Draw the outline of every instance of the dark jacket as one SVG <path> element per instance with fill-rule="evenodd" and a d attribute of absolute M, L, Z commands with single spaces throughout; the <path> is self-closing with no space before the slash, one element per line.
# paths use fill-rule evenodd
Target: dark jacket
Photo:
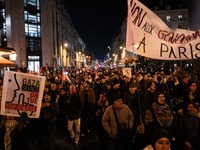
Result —
<path fill-rule="evenodd" d="M 186 85 L 182 83 L 181 83 L 177 85 L 176 89 L 178 97 L 184 97 L 185 93 L 188 91 L 188 87 L 186 83 Z"/>
<path fill-rule="evenodd" d="M 138 103 L 138 97 L 137 93 L 131 94 L 129 93 L 131 92 L 129 92 L 125 94 L 123 99 L 123 103 L 127 105 L 130 109 L 132 112 L 134 116 L 135 117 L 136 117 L 138 110 L 138 106 L 139 108 Z"/>
<path fill-rule="evenodd" d="M 51 131 L 52 128 L 56 126 L 57 122 L 57 115 L 58 115 L 60 111 L 59 109 L 59 105 L 57 103 L 53 102 L 52 101 L 49 107 L 45 107 L 41 109 L 40 119 L 41 119 L 44 130 L 44 131 L 48 132 Z"/>
<path fill-rule="evenodd" d="M 200 130 L 199 131 L 200 123 L 200 119 L 198 117 L 191 115 L 190 114 L 187 110 L 184 114 L 184 115 L 179 116 L 179 117 L 177 125 L 179 132 L 179 138 L 181 139 L 180 143 L 183 145 L 183 149 L 185 147 L 185 143 L 186 141 L 188 142 L 194 147 L 198 149 L 200 145 L 200 140 L 199 136 Z"/>
<path fill-rule="evenodd" d="M 87 107 L 91 110 L 93 110 L 96 103 L 95 93 L 93 89 L 91 88 L 89 88 L 87 92 L 88 106 L 83 106 L 86 107 Z M 85 104 L 84 102 L 85 100 L 85 91 L 83 88 L 79 93 L 82 103 Z"/>
<path fill-rule="evenodd" d="M 66 115 L 67 115 L 69 120 L 73 120 L 78 119 L 81 117 L 81 112 L 83 108 L 83 106 L 80 96 L 76 93 L 72 95 L 70 94 L 66 101 L 66 107 L 65 105 L 66 111 Z"/>

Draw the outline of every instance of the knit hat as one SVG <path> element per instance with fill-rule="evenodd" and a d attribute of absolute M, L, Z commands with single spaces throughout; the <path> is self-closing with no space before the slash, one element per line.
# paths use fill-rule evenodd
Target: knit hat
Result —
<path fill-rule="evenodd" d="M 121 82 L 118 81 L 120 80 L 115 79 L 113 81 L 113 86 Z"/>
<path fill-rule="evenodd" d="M 137 87 L 136 84 L 132 83 L 130 83 L 129 88 L 133 88 Z"/>
<path fill-rule="evenodd" d="M 119 99 L 123 99 L 122 98 L 121 92 L 117 92 L 119 93 L 115 93 L 113 99 L 113 101 L 115 101 Z"/>
<path fill-rule="evenodd" d="M 162 128 L 157 128 L 159 129 L 155 129 L 153 133 L 152 132 L 151 141 L 152 146 L 155 150 L 155 144 L 159 139 L 164 137 L 170 140 L 170 135 L 166 130 Z"/>

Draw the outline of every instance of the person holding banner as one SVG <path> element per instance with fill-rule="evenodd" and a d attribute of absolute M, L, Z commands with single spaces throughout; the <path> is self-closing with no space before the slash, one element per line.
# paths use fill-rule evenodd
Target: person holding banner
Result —
<path fill-rule="evenodd" d="M 174 121 L 173 114 L 170 108 L 165 102 L 165 97 L 163 93 L 158 92 L 155 96 L 155 100 L 151 106 L 150 108 L 145 111 L 144 124 L 143 124 L 139 126 L 140 128 L 143 127 L 143 131 L 139 131 L 140 134 L 136 137 L 136 142 L 139 146 L 140 144 L 140 148 L 143 148 L 150 144 L 151 139 L 150 138 L 152 134 L 155 129 L 162 128 L 168 131 L 170 135 L 171 139 L 173 139 L 172 143 L 171 143 L 173 148 L 176 149 L 177 149 L 176 144 L 177 144 L 175 140 L 176 134 Z"/>
<path fill-rule="evenodd" d="M 3 118 L 0 124 L 0 149 L 3 150 L 29 150 L 29 144 L 32 139 L 33 141 L 34 134 L 33 134 L 31 126 L 28 120 L 27 114 L 24 111 L 20 117 L 8 116 L 3 116 Z"/>

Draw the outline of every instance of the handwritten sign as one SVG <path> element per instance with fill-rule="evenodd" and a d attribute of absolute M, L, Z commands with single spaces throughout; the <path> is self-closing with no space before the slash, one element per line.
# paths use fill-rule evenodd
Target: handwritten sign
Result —
<path fill-rule="evenodd" d="M 178 29 L 172 30 L 155 14 L 145 6 L 137 0 L 128 0 L 128 11 L 127 24 L 126 47 L 127 50 L 143 56 L 155 59 L 168 60 L 182 60 L 195 59 L 200 57 L 200 31 L 191 31 L 182 29 Z"/>
<path fill-rule="evenodd" d="M 128 76 L 126 77 L 132 78 L 131 68 L 122 68 L 123 74 L 123 76 Z"/>
<path fill-rule="evenodd" d="M 18 72 L 6 71 L 5 70 L 4 76 L 3 91 L 1 107 L 1 115 L 6 115 L 19 116 L 22 112 L 26 112 L 27 113 L 29 118 L 39 118 L 44 89 L 45 81 L 45 77 L 36 75 L 32 75 Z"/>

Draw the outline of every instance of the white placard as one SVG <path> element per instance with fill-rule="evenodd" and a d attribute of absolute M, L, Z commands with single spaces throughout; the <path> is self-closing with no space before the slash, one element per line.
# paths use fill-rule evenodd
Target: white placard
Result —
<path fill-rule="evenodd" d="M 123 74 L 123 76 L 128 76 L 126 77 L 132 78 L 132 75 L 131 68 L 122 68 Z"/>
<path fill-rule="evenodd" d="M 18 72 L 9 71 L 5 71 L 4 73 L 3 90 L 1 108 L 1 115 L 5 115 L 20 116 L 21 112 L 26 112 L 29 118 L 39 118 L 40 114 L 41 106 L 43 95 L 45 83 L 45 78 L 44 76 L 32 75 L 24 73 Z"/>

